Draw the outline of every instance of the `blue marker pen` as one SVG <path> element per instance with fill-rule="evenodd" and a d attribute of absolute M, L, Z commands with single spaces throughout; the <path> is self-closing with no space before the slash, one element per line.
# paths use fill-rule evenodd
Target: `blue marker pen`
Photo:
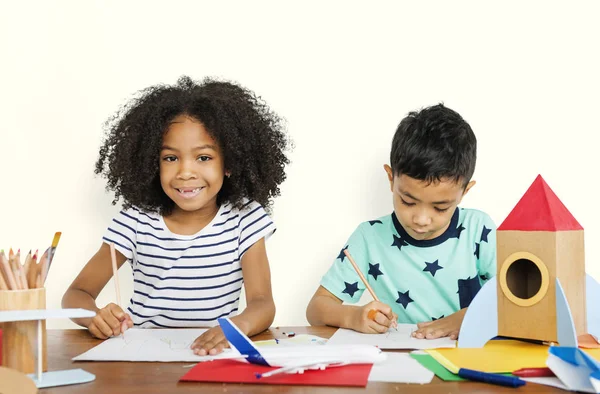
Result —
<path fill-rule="evenodd" d="M 506 376 L 497 374 L 483 372 L 469 369 L 462 368 L 458 370 L 458 375 L 463 378 L 470 380 L 493 384 L 497 385 L 513 387 L 519 387 L 525 385 L 527 382 L 517 377 Z"/>

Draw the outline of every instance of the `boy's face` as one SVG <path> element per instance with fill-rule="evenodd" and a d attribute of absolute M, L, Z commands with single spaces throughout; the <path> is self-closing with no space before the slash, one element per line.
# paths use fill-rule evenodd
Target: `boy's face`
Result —
<path fill-rule="evenodd" d="M 224 167 L 224 161 L 218 144 L 209 134 L 200 122 L 184 115 L 180 115 L 174 118 L 163 138 L 163 144 L 160 155 L 160 179 L 162 188 L 167 195 L 175 204 L 175 210 L 190 212 L 215 209 L 217 196 L 223 184 L 225 174 Z"/>
<path fill-rule="evenodd" d="M 453 213 L 463 197 L 476 182 L 470 181 L 464 189 L 463 183 L 447 180 L 430 183 L 412 178 L 402 174 L 394 176 L 390 165 L 384 165 L 388 177 L 393 197 L 394 212 L 398 220 L 408 234 L 416 240 L 426 240 L 433 239 L 444 233 L 450 223 Z"/>

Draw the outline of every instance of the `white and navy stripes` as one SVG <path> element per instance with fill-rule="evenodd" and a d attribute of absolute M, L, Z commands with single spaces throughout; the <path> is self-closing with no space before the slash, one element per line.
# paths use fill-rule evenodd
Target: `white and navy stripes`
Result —
<path fill-rule="evenodd" d="M 275 225 L 260 204 L 250 200 L 240 210 L 232 208 L 230 204 L 222 205 L 212 222 L 195 235 L 180 235 L 171 233 L 160 215 L 141 211 L 135 208 L 121 211 L 113 220 L 102 239 L 106 242 L 113 242 L 115 246 L 130 262 L 133 270 L 134 290 L 128 309 L 135 325 L 139 327 L 192 327 L 216 325 L 216 318 L 236 315 L 243 282 L 241 263 L 242 255 L 259 239 L 270 236 L 275 230 Z"/>

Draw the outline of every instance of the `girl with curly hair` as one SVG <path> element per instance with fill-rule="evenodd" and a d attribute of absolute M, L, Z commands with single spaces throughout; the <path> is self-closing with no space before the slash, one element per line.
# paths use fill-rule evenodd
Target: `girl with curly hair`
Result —
<path fill-rule="evenodd" d="M 254 93 L 234 83 L 206 79 L 199 83 L 182 76 L 174 86 L 158 85 L 145 89 L 107 122 L 107 136 L 101 148 L 95 172 L 107 178 L 107 190 L 115 192 L 114 204 L 122 198 L 123 207 L 106 230 L 101 246 L 73 282 L 63 297 L 63 307 L 89 309 L 98 312 L 94 318 L 74 319 L 76 323 L 88 328 L 93 336 L 103 339 L 120 334 L 129 328 L 180 327 L 214 326 L 196 339 L 192 346 L 196 355 L 217 354 L 228 344 L 216 322 L 219 317 L 230 317 L 246 335 L 253 335 L 267 329 L 273 321 L 275 312 L 265 241 L 276 229 L 267 212 L 274 198 L 280 194 L 279 186 L 285 179 L 284 168 L 289 162 L 285 154 L 288 143 L 281 119 Z M 113 303 L 99 309 L 95 299 L 112 276 L 110 242 L 116 247 L 118 268 L 128 260 L 133 270 L 134 292 L 126 311 Z M 245 287 L 247 308 L 237 315 L 242 283 Z"/>

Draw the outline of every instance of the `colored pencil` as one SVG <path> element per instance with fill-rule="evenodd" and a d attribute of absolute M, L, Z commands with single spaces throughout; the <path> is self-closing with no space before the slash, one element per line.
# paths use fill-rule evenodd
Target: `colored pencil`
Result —
<path fill-rule="evenodd" d="M 29 289 L 28 284 L 26 278 L 26 271 L 25 267 L 20 261 L 20 248 L 19 250 L 16 259 L 16 263 L 19 270 L 19 274 L 21 283 L 21 288 L 26 290 Z M 30 251 L 29 253 L 26 257 L 26 261 L 31 258 L 30 257 L 31 253 Z"/>
<path fill-rule="evenodd" d="M 47 267 L 44 273 L 43 280 L 44 284 L 46 279 L 52 263 L 56 250 L 56 248 L 59 242 L 62 233 L 60 232 L 56 232 L 53 239 L 51 246 L 48 251 L 47 262 Z"/>
<path fill-rule="evenodd" d="M 122 308 L 120 293 L 120 289 L 118 277 L 118 271 L 116 259 L 116 253 L 114 243 L 110 242 L 110 246 L 111 262 L 112 266 L 113 276 L 117 301 L 117 305 Z M 122 322 L 121 325 L 121 332 L 120 336 L 124 339 L 124 334 L 122 330 Z"/>
<path fill-rule="evenodd" d="M 13 275 L 14 279 L 15 277 L 16 290 L 21 290 L 22 288 L 22 282 L 20 278 L 19 270 L 18 266 L 16 262 L 16 256 L 12 248 L 10 248 L 9 255 L 9 265 L 12 271 Z"/>
<path fill-rule="evenodd" d="M 36 251 L 31 259 L 31 260 L 28 271 L 27 272 L 27 280 L 29 288 L 35 288 L 36 286 L 36 278 L 38 271 L 38 267 L 37 260 L 38 250 L 36 250 Z"/>
<path fill-rule="evenodd" d="M 355 270 L 364 284 L 366 288 L 370 293 L 375 301 L 381 302 L 380 301 L 380 300 L 377 296 L 374 291 L 371 287 L 359 268 L 350 254 L 347 249 L 344 249 L 344 253 L 349 260 Z M 397 321 L 393 321 L 392 325 L 397 329 L 398 325 Z M 368 314 L 372 315 L 371 319 L 373 319 L 375 314 L 372 314 L 370 310 Z"/>
<path fill-rule="evenodd" d="M 120 290 L 118 278 L 118 271 L 116 259 L 116 253 L 115 248 L 113 243 L 111 241 L 110 245 L 111 259 L 113 274 L 113 280 L 115 285 L 115 289 L 117 300 L 117 304 L 121 307 L 122 307 L 121 303 Z"/>
<path fill-rule="evenodd" d="M 0 264 L 4 272 L 5 277 L 10 290 L 18 290 L 18 289 L 12 268 L 11 268 L 3 250 L 1 250 L 0 253 Z"/>
<path fill-rule="evenodd" d="M 48 272 L 48 257 L 49 251 L 51 247 L 49 247 L 44 253 L 41 258 L 38 264 L 38 273 L 41 277 L 42 285 L 43 286 L 46 277 Z M 36 280 L 36 287 L 38 287 L 37 284 L 37 277 Z"/>
<path fill-rule="evenodd" d="M 30 266 L 31 264 L 32 257 L 31 250 L 30 250 L 25 259 L 25 261 L 23 265 L 23 273 L 22 277 L 27 287 L 29 287 L 28 275 Z"/>
<path fill-rule="evenodd" d="M 0 268 L 0 290 L 9 290 L 8 284 L 6 282 L 5 277 L 4 279 L 3 269 Z"/>

